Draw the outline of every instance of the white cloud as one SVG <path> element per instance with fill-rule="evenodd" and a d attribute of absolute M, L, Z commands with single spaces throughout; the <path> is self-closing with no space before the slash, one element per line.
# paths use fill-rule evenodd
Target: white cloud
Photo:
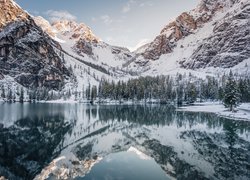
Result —
<path fill-rule="evenodd" d="M 140 3 L 140 5 L 138 6 L 142 7 L 149 6 L 153 6 L 153 2 L 148 1 L 146 2 Z"/>
<path fill-rule="evenodd" d="M 104 24 L 109 25 L 113 22 L 112 18 L 108 15 L 104 15 L 100 17 L 100 18 Z"/>
<path fill-rule="evenodd" d="M 123 6 L 122 11 L 124 13 L 126 13 L 130 11 L 132 7 L 133 4 L 135 4 L 135 1 L 134 0 L 130 0 Z"/>
<path fill-rule="evenodd" d="M 151 1 L 147 1 L 139 3 L 139 1 L 132 0 L 128 0 L 126 4 L 125 3 L 122 9 L 123 14 L 124 13 L 128 13 L 133 7 L 134 6 L 136 5 L 140 7 L 151 6 L 153 6 L 153 2 Z"/>
<path fill-rule="evenodd" d="M 72 15 L 72 14 L 65 10 L 58 11 L 54 10 L 49 10 L 46 12 L 44 13 L 49 16 L 49 20 L 52 22 L 60 20 L 66 20 L 75 21 L 77 19 L 76 16 Z"/>
<path fill-rule="evenodd" d="M 129 12 L 131 8 L 130 5 L 131 4 L 127 4 L 123 7 L 122 12 L 125 13 Z"/>
<path fill-rule="evenodd" d="M 97 18 L 93 17 L 92 16 L 91 21 L 96 22 L 97 20 Z"/>
<path fill-rule="evenodd" d="M 151 42 L 151 40 L 146 38 L 139 40 L 139 42 L 133 47 L 129 47 L 129 48 L 132 52 L 136 50 L 142 46 L 150 42 Z"/>
<path fill-rule="evenodd" d="M 115 39 L 115 38 L 108 36 L 109 37 L 105 37 L 104 40 L 106 42 L 109 44 L 114 44 L 116 42 Z"/>
<path fill-rule="evenodd" d="M 98 17 L 91 17 L 91 21 L 94 22 L 100 22 L 108 26 L 109 25 L 118 24 L 123 22 L 123 18 L 119 19 L 115 19 L 112 17 L 106 14 L 103 15 Z"/>

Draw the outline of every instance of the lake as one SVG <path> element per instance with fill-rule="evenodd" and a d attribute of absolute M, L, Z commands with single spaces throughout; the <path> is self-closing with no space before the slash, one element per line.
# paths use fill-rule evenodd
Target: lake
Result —
<path fill-rule="evenodd" d="M 21 104 L 17 103 L 11 104 L 3 102 L 0 106 L 0 175 L 9 179 L 69 179 L 98 180 L 129 179 L 142 180 L 158 179 L 250 179 L 250 123 L 222 118 L 210 113 L 178 112 L 174 107 L 163 105 L 100 105 L 68 104 L 30 103 Z"/>

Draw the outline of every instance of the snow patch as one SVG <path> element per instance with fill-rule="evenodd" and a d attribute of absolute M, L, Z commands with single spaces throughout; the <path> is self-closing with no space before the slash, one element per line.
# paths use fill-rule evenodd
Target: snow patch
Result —
<path fill-rule="evenodd" d="M 203 112 L 214 113 L 222 117 L 223 117 L 235 120 L 239 120 L 250 121 L 250 103 L 244 103 L 239 106 L 236 110 L 236 112 L 232 112 L 228 110 L 224 107 L 224 105 L 219 102 L 207 102 L 205 103 L 197 103 L 193 106 L 188 106 L 179 108 L 178 111 L 182 111 L 199 112 Z"/>
<path fill-rule="evenodd" d="M 140 159 L 145 160 L 150 160 L 151 158 L 137 149 L 133 147 L 130 147 L 127 151 L 127 152 L 131 152 L 136 153 L 139 157 Z"/>

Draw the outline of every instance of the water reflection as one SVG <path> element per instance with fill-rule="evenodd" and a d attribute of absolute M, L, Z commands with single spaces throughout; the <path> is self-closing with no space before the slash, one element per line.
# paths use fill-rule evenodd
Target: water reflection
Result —
<path fill-rule="evenodd" d="M 173 107 L 156 105 L 148 106 L 137 105 L 113 106 L 89 106 L 81 104 L 1 104 L 0 113 L 0 174 L 5 177 L 11 179 L 33 179 L 45 166 L 48 169 L 55 165 L 57 166 L 57 172 L 44 172 L 42 177 L 46 177 L 46 173 L 53 174 L 47 177 L 56 177 L 61 176 L 67 178 L 81 177 L 90 172 L 93 165 L 99 157 L 105 157 L 110 154 L 127 150 L 132 146 L 152 157 L 168 175 L 178 179 L 229 179 L 250 178 L 250 124 L 247 122 L 229 120 L 224 118 L 220 118 L 213 114 L 205 113 L 177 112 Z M 59 156 L 64 158 L 56 163 L 52 161 Z"/>
<path fill-rule="evenodd" d="M 155 161 L 150 158 L 139 151 L 131 147 L 128 151 L 111 154 L 107 156 L 102 160 L 94 166 L 90 173 L 88 173 L 85 177 L 81 178 L 79 177 L 75 179 L 79 180 L 108 179 L 134 179 L 153 180 L 151 179 L 163 180 L 170 179 L 164 172 L 155 162 Z"/>
<path fill-rule="evenodd" d="M 25 116 L 22 118 L 15 121 L 13 125 L 5 127 L 5 123 L 0 130 L 0 173 L 1 175 L 10 179 L 31 179 L 49 162 L 58 154 L 54 153 L 54 149 L 58 146 L 60 146 L 63 141 L 65 134 L 72 129 L 72 126 L 68 123 L 64 121 L 64 117 L 61 113 L 51 115 L 47 114 L 34 113 L 35 108 L 34 110 L 31 106 L 31 116 Z M 11 111 L 16 117 L 15 111 Z M 21 117 L 22 116 L 26 113 L 22 113 Z M 7 122 L 8 126 L 10 124 Z M 6 115 L 9 116 L 10 114 Z"/>

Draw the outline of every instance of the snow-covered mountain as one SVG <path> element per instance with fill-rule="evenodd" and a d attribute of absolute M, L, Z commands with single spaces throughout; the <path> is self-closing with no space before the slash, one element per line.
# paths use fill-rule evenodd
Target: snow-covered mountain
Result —
<path fill-rule="evenodd" d="M 50 35 L 50 37 L 59 43 L 62 48 L 62 54 L 63 54 L 66 66 L 71 69 L 75 77 L 75 83 L 70 83 L 66 85 L 71 89 L 74 88 L 74 91 L 81 91 L 86 90 L 87 86 L 91 86 L 95 85 L 97 86 L 102 78 L 109 80 L 117 80 L 116 76 L 117 77 L 122 78 L 127 78 L 128 74 L 127 70 L 122 68 L 125 64 L 133 58 L 134 53 L 132 53 L 126 48 L 119 47 L 110 45 L 102 41 L 93 33 L 89 27 L 82 23 L 78 23 L 73 21 L 66 20 L 62 20 L 54 22 L 50 24 L 48 21 L 41 17 L 33 17 L 37 25 L 39 25 L 43 30 L 45 32 Z"/>
<path fill-rule="evenodd" d="M 163 28 L 158 36 L 151 42 L 139 48 L 135 51 L 131 52 L 126 48 L 109 45 L 96 36 L 88 26 L 83 23 L 79 23 L 67 20 L 62 20 L 51 23 L 42 17 L 34 17 L 30 15 L 16 4 L 13 0 L 0 0 L 0 83 L 6 91 L 9 87 L 15 87 L 22 86 L 26 88 L 33 88 L 44 87 L 50 90 L 59 90 L 63 94 L 69 91 L 81 94 L 87 87 L 95 85 L 98 86 L 101 79 L 113 80 L 126 79 L 130 78 L 131 74 L 144 76 L 151 75 L 176 75 L 176 73 L 192 73 L 197 76 L 213 75 L 226 72 L 232 69 L 241 73 L 250 74 L 249 70 L 250 58 L 250 4 L 248 0 L 202 0 L 196 8 L 188 12 L 184 12 Z"/>
<path fill-rule="evenodd" d="M 63 63 L 61 56 L 60 58 L 54 48 L 61 49 L 60 45 L 43 32 L 41 28 L 37 26 L 30 15 L 19 7 L 13 0 L 2 0 L 0 3 L 0 31 L 0 76 L 2 81 L 1 85 L 8 85 L 3 81 L 7 79 L 13 82 L 16 82 L 25 87 L 30 88 L 44 87 L 58 90 L 62 87 L 70 76 L 70 73 Z"/>
<path fill-rule="evenodd" d="M 183 13 L 172 22 L 168 24 L 162 29 L 160 34 L 150 43 L 139 51 L 139 54 L 135 61 L 128 66 L 129 67 L 139 71 L 148 71 L 144 74 L 167 74 L 179 71 L 180 72 L 191 71 L 188 69 L 205 72 L 213 70 L 210 69 L 224 70 L 228 70 L 224 68 L 231 68 L 240 70 L 245 69 L 250 62 L 249 56 L 250 54 L 250 35 L 249 31 L 250 19 L 250 5 L 249 1 L 245 0 L 201 0 L 198 6 L 194 9 L 188 12 Z"/>
<path fill-rule="evenodd" d="M 54 39 L 58 41 L 61 45 L 64 50 L 73 55 L 83 59 L 89 62 L 103 66 L 107 66 L 109 68 L 121 68 L 123 64 L 127 62 L 134 54 L 132 53 L 126 48 L 119 47 L 110 45 L 102 41 L 94 34 L 90 28 L 83 23 L 79 23 L 72 21 L 66 20 L 62 20 L 54 22 L 50 25 L 48 21 L 47 21 L 41 17 L 34 17 L 36 23 L 46 32 Z"/>
<path fill-rule="evenodd" d="M 34 17 L 30 15 L 20 7 L 13 0 L 2 0 L 0 3 L 0 64 L 0 83 L 2 92 L 6 92 L 4 96 L 10 95 L 11 98 L 19 97 L 21 88 L 25 87 L 25 97 L 28 97 L 28 89 L 46 88 L 48 90 L 56 90 L 62 94 L 74 92 L 81 92 L 89 86 L 98 85 L 100 80 L 103 78 L 111 80 L 115 77 L 121 77 L 127 73 L 120 69 L 124 63 L 133 56 L 126 48 L 112 46 L 100 41 L 100 39 L 93 34 L 89 27 L 82 23 L 78 24 L 75 22 L 64 20 L 52 23 L 52 25 L 46 20 L 41 17 Z"/>

